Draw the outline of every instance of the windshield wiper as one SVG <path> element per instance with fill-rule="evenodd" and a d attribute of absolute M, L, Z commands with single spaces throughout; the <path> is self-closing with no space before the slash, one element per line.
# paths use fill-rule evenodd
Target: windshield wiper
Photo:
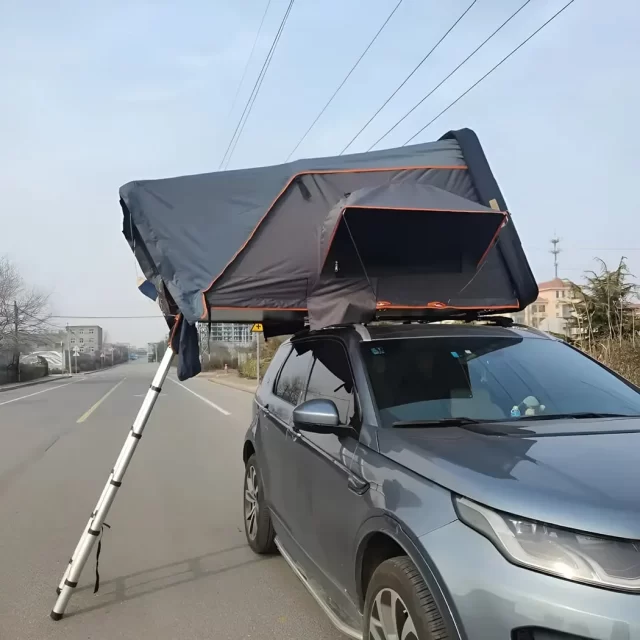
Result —
<path fill-rule="evenodd" d="M 522 416 L 518 418 L 514 418 L 514 421 L 530 421 L 551 420 L 574 419 L 587 419 L 610 418 L 627 418 L 640 417 L 636 415 L 613 413 L 581 412 L 574 412 L 576 413 L 556 414 L 544 414 L 532 416 Z"/>
<path fill-rule="evenodd" d="M 481 421 L 466 417 L 459 417 L 457 418 L 451 418 L 404 421 L 396 421 L 392 423 L 392 428 L 419 428 L 450 427 L 472 425 L 480 424 L 488 421 Z"/>

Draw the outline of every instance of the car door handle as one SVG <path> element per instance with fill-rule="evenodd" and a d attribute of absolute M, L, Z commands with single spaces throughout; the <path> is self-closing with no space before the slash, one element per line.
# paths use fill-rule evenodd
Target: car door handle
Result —
<path fill-rule="evenodd" d="M 349 490 L 358 495 L 364 495 L 370 487 L 369 483 L 363 479 L 357 476 L 353 475 L 349 475 L 348 482 L 348 486 Z"/>

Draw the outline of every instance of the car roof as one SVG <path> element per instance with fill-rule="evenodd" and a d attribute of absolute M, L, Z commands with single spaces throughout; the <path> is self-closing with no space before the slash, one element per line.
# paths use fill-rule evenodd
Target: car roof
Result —
<path fill-rule="evenodd" d="M 522 338 L 531 338 L 555 340 L 552 336 L 534 328 L 523 325 L 502 326 L 494 324 L 433 322 L 435 323 L 380 324 L 336 326 L 314 331 L 301 332 L 293 338 L 321 336 L 343 336 L 357 333 L 362 341 L 410 338 L 457 337 L 512 337 L 516 335 Z"/>

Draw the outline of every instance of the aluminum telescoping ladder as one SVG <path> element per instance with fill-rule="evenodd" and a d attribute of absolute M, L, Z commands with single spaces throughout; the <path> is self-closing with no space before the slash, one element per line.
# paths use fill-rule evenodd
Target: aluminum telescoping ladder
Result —
<path fill-rule="evenodd" d="M 169 345 L 167 349 L 130 431 L 94 510 L 91 515 L 57 589 L 58 597 L 50 616 L 55 622 L 62 618 L 71 597 L 78 583 L 82 571 L 101 532 L 108 514 L 143 432 L 169 370 L 174 354 Z"/>

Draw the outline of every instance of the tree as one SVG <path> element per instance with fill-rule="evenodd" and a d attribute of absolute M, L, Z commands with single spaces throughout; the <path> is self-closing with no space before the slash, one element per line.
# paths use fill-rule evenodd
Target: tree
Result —
<path fill-rule="evenodd" d="M 26 348 L 31 340 L 46 331 L 47 325 L 50 318 L 48 311 L 48 295 L 36 289 L 28 287 L 18 270 L 17 266 L 6 256 L 0 256 L 0 350 L 7 351 L 11 350 L 17 353 L 22 349 Z"/>
<path fill-rule="evenodd" d="M 609 270 L 605 262 L 598 258 L 601 272 L 590 271 L 585 274 L 586 283 L 582 285 L 573 284 L 573 295 L 574 315 L 569 324 L 572 328 L 578 329 L 578 335 L 586 339 L 590 348 L 597 342 L 616 339 L 620 341 L 626 337 L 632 336 L 635 328 L 634 315 L 635 311 L 631 303 L 637 291 L 637 285 L 630 281 L 631 276 L 623 256 L 616 270 Z"/>

